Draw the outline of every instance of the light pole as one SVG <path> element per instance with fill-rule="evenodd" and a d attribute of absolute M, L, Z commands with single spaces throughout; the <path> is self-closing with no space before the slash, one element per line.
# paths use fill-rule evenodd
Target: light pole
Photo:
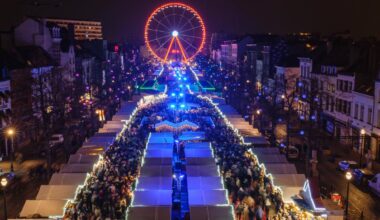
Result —
<path fill-rule="evenodd" d="M 361 142 L 359 148 L 360 152 L 360 156 L 359 165 L 361 169 L 362 167 L 362 159 L 365 146 L 365 137 L 366 133 L 365 129 L 362 128 L 360 131 L 360 140 Z"/>
<path fill-rule="evenodd" d="M 348 220 L 348 214 L 349 198 L 349 191 L 350 181 L 352 178 L 352 173 L 348 171 L 347 173 L 346 171 L 345 177 L 347 181 L 347 186 L 346 199 L 345 214 L 345 215 Z"/>
<path fill-rule="evenodd" d="M 7 137 L 11 139 L 11 151 L 10 155 L 11 165 L 11 172 L 14 172 L 14 167 L 13 163 L 14 159 L 14 140 L 15 130 L 12 128 L 8 128 L 6 131 L 6 133 Z"/>
<path fill-rule="evenodd" d="M 4 219 L 7 220 L 7 213 L 6 198 L 6 187 L 8 183 L 8 180 L 6 178 L 2 178 L 0 183 L 1 183 L 2 188 L 3 192 L 4 202 L 3 201 L 4 205 Z"/>

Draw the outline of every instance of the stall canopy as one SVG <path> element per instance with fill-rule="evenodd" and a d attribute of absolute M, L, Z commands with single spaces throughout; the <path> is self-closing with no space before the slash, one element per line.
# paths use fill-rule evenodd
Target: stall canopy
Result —
<path fill-rule="evenodd" d="M 172 166 L 170 165 L 155 165 L 149 166 L 151 165 L 143 164 L 145 165 L 141 168 L 140 177 L 152 177 L 157 176 L 168 177 L 172 177 Z"/>
<path fill-rule="evenodd" d="M 290 163 L 269 163 L 264 165 L 267 171 L 267 173 L 276 174 L 297 174 L 297 171 L 295 165 Z"/>
<path fill-rule="evenodd" d="M 180 140 L 187 141 L 200 141 L 205 140 L 205 132 L 197 131 L 185 131 L 187 132 L 182 132 L 182 133 L 179 137 Z"/>
<path fill-rule="evenodd" d="M 189 201 L 189 205 L 192 206 L 198 206 L 219 205 L 228 205 L 226 190 L 187 190 L 189 191 L 188 195 Z"/>
<path fill-rule="evenodd" d="M 149 143 L 169 143 L 173 144 L 174 143 L 173 134 L 172 132 L 158 132 L 156 133 L 151 133 L 149 140 Z"/>
<path fill-rule="evenodd" d="M 34 215 L 38 215 L 42 217 L 44 217 L 63 216 L 64 212 L 64 208 L 66 204 L 67 200 L 26 200 L 26 201 L 20 213 L 20 217 L 23 218 L 29 218 L 33 216 Z"/>
<path fill-rule="evenodd" d="M 99 156 L 92 155 L 74 154 L 75 155 L 70 155 L 70 157 L 68 163 L 69 164 L 94 164 L 97 160 L 98 162 Z"/>
<path fill-rule="evenodd" d="M 201 166 L 195 165 L 187 165 L 186 168 L 188 176 L 189 177 L 206 176 L 219 176 L 219 174 L 216 166 L 214 161 L 214 164 L 212 165 L 199 165 Z"/>
<path fill-rule="evenodd" d="M 36 197 L 36 200 L 69 200 L 74 199 L 76 190 L 78 186 L 76 185 L 42 185 Z"/>
<path fill-rule="evenodd" d="M 173 149 L 150 149 L 146 150 L 145 158 L 172 158 L 173 154 Z"/>
<path fill-rule="evenodd" d="M 128 220 L 158 220 L 171 219 L 171 210 L 172 210 L 171 206 L 151 206 L 149 207 L 129 207 L 127 212 Z"/>
<path fill-rule="evenodd" d="M 305 175 L 303 174 L 275 174 L 277 175 L 273 175 L 273 181 L 276 186 L 277 186 L 284 187 L 282 186 L 291 187 L 303 187 L 306 180 Z"/>
<path fill-rule="evenodd" d="M 190 219 L 193 220 L 231 220 L 235 219 L 232 206 L 191 206 L 190 209 Z"/>
<path fill-rule="evenodd" d="M 274 147 L 261 147 L 263 148 L 257 147 L 253 147 L 255 148 L 251 148 L 252 152 L 257 155 L 266 154 L 278 154 L 280 153 L 278 148 Z"/>
<path fill-rule="evenodd" d="M 171 206 L 172 204 L 172 189 L 168 190 L 154 190 L 138 191 L 134 191 L 134 196 L 132 206 Z"/>
<path fill-rule="evenodd" d="M 86 173 L 54 173 L 51 178 L 49 184 L 52 185 L 80 185 L 84 184 L 86 179 L 87 175 Z"/>
<path fill-rule="evenodd" d="M 210 190 L 221 190 L 223 189 L 222 180 L 220 177 L 212 176 L 208 176 L 204 177 L 188 177 L 187 180 L 188 189 L 191 190 L 199 189 Z"/>
<path fill-rule="evenodd" d="M 94 164 L 66 164 L 60 169 L 60 173 L 88 173 L 92 171 L 93 167 Z"/>
<path fill-rule="evenodd" d="M 264 154 L 262 155 L 257 155 L 258 158 L 260 163 L 268 164 L 271 163 L 287 163 L 287 160 L 285 155 L 276 154 L 272 155 Z"/>
<path fill-rule="evenodd" d="M 138 180 L 136 187 L 136 189 L 137 191 L 142 190 L 146 191 L 147 190 L 170 190 L 172 189 L 172 185 L 173 179 L 170 175 L 170 177 L 161 177 L 158 176 L 154 177 L 139 177 Z"/>

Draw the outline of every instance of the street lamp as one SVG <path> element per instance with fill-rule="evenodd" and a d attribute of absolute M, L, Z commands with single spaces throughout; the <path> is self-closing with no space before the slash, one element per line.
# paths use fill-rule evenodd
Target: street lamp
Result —
<path fill-rule="evenodd" d="M 4 203 L 4 219 L 7 220 L 7 213 L 6 198 L 6 192 L 5 190 L 8 183 L 8 182 L 7 178 L 2 178 L 0 182 L 0 183 L 2 187 Z"/>
<path fill-rule="evenodd" d="M 360 152 L 360 156 L 359 165 L 361 169 L 362 167 L 362 159 L 364 151 L 365 143 L 365 136 L 366 132 L 365 129 L 362 128 L 360 131 L 360 138 L 361 142 L 359 148 Z"/>
<path fill-rule="evenodd" d="M 347 173 L 346 171 L 345 177 L 347 181 L 347 185 L 346 200 L 345 215 L 347 217 L 348 217 L 348 213 L 349 199 L 349 191 L 350 181 L 352 178 L 352 173 L 348 171 Z"/>
<path fill-rule="evenodd" d="M 14 172 L 14 167 L 13 163 L 14 157 L 13 159 L 14 155 L 14 140 L 15 130 L 12 128 L 8 128 L 6 131 L 6 136 L 11 139 L 11 152 L 10 156 L 11 162 L 11 172 Z M 7 144 L 7 139 L 6 142 Z"/>

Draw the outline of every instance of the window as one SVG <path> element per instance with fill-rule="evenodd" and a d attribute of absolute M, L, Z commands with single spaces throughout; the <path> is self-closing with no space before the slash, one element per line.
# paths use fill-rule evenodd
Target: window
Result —
<path fill-rule="evenodd" d="M 349 82 L 348 85 L 348 92 L 351 92 L 352 90 L 352 82 Z"/>
<path fill-rule="evenodd" d="M 360 116 L 359 120 L 362 121 L 364 120 L 364 107 L 365 106 L 361 105 L 360 112 Z"/>
<path fill-rule="evenodd" d="M 346 114 L 349 116 L 351 115 L 351 104 L 353 103 L 349 102 L 348 101 L 347 112 Z"/>
<path fill-rule="evenodd" d="M 372 123 L 372 108 L 368 108 L 368 113 L 367 120 L 368 118 L 367 123 L 370 124 Z"/>

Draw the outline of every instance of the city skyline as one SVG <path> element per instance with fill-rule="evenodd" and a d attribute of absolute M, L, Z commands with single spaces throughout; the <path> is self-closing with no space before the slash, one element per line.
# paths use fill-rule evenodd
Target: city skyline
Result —
<path fill-rule="evenodd" d="M 223 31 L 227 33 L 243 34 L 248 33 L 252 34 L 263 33 L 283 34 L 297 32 L 306 32 L 319 33 L 326 35 L 339 32 L 350 31 L 353 37 L 357 38 L 371 36 L 380 37 L 380 31 L 375 25 L 380 20 L 380 16 L 375 9 L 380 7 L 380 2 L 373 1 L 364 3 L 351 0 L 343 2 L 339 1 L 334 2 L 328 1 L 310 1 L 306 3 L 300 0 L 290 2 L 270 1 L 221 1 L 211 0 L 205 1 L 196 0 L 182 2 L 191 4 L 205 18 L 208 33 Z M 127 1 L 118 1 L 115 5 L 98 0 L 94 1 L 83 0 L 81 5 L 88 6 L 85 10 L 80 10 L 75 0 L 59 0 L 49 1 L 45 0 L 33 1 L 24 0 L 16 1 L 6 0 L 1 9 L 5 10 L 1 14 L 0 30 L 5 31 L 18 24 L 26 16 L 32 16 L 58 18 L 66 18 L 84 20 L 97 20 L 102 22 L 105 38 L 113 41 L 126 40 L 135 43 L 143 43 L 143 27 L 147 17 L 152 10 L 161 4 L 169 1 L 154 1 L 143 4 L 137 0 Z"/>

